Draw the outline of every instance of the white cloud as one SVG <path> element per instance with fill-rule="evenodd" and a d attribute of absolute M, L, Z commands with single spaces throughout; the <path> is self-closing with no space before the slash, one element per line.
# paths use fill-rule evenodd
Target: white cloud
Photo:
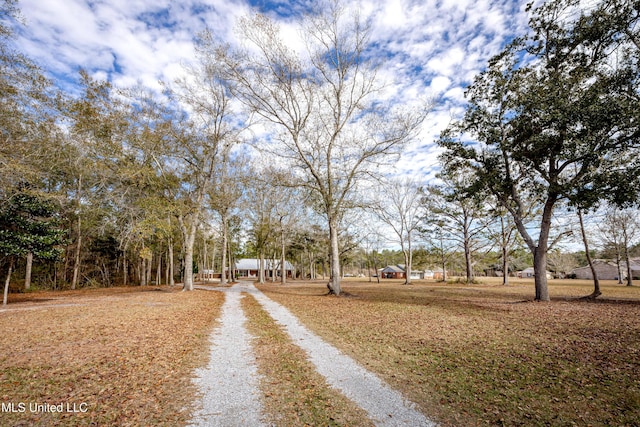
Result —
<path fill-rule="evenodd" d="M 29 26 L 20 32 L 19 44 L 22 50 L 48 70 L 69 80 L 77 79 L 77 69 L 82 66 L 101 78 L 109 77 L 118 85 L 130 85 L 139 82 L 158 89 L 158 79 L 172 80 L 182 73 L 180 64 L 194 59 L 193 38 L 208 25 L 218 38 L 234 43 L 234 26 L 237 18 L 251 10 L 246 2 L 233 0 L 97 0 L 21 0 L 20 6 Z M 516 0 L 394 0 L 379 2 L 372 0 L 347 0 L 373 23 L 372 38 L 377 50 L 375 54 L 383 64 L 378 76 L 389 85 L 381 95 L 384 100 L 414 102 L 425 97 L 434 96 L 441 102 L 427 120 L 420 143 L 408 148 L 410 155 L 403 158 L 400 169 L 417 173 L 432 170 L 437 153 L 432 142 L 453 117 L 463 113 L 464 89 L 483 68 L 488 60 L 516 33 L 521 33 L 527 22 L 523 3 Z M 290 16 L 283 20 L 282 36 L 294 50 L 301 47 L 300 35 Z M 279 1 L 277 7 L 288 7 L 287 1 Z"/>

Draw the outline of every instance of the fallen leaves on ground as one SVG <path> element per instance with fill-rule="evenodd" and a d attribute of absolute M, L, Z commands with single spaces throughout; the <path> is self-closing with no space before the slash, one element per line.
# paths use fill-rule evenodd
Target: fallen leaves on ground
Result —
<path fill-rule="evenodd" d="M 527 300 L 533 290 L 532 283 L 518 283 L 510 286 L 443 284 L 415 284 L 410 286 L 345 282 L 342 287 L 351 295 L 347 298 L 327 296 L 325 283 L 259 286 L 269 297 L 286 306 L 314 331 L 349 354 L 418 404 L 426 415 L 437 419 L 442 426 L 519 425 L 544 425 L 637 426 L 640 414 L 640 288 L 604 287 L 609 300 L 596 303 L 569 299 L 590 293 L 588 286 L 578 286 L 565 283 L 551 284 L 552 303 L 538 303 Z"/>
<path fill-rule="evenodd" d="M 23 295 L 0 314 L 0 398 L 7 410 L 12 402 L 14 412 L 6 410 L 0 413 L 0 424 L 17 426 L 86 425 L 114 425 L 127 426 L 150 425 L 183 426 L 190 415 L 197 391 L 191 382 L 193 369 L 206 363 L 208 336 L 218 315 L 224 297 L 219 292 L 183 292 L 165 287 L 135 287 L 63 292 L 43 292 Z M 61 406 L 63 413 L 50 411 Z M 25 411 L 19 410 L 22 402 Z"/>

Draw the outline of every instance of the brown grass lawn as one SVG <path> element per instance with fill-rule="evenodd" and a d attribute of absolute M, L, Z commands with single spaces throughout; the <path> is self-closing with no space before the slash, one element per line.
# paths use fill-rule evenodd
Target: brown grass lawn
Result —
<path fill-rule="evenodd" d="M 589 282 L 567 281 L 552 281 L 550 285 L 551 303 L 533 303 L 534 288 L 531 280 L 513 280 L 507 288 L 494 281 L 479 285 L 439 284 L 424 281 L 405 287 L 398 281 L 385 281 L 381 284 L 353 280 L 343 282 L 344 289 L 351 296 L 338 298 L 326 296 L 326 283 L 294 283 L 283 286 L 269 285 L 259 287 L 270 297 L 288 307 L 308 326 L 402 391 L 429 416 L 446 426 L 506 425 L 513 426 L 640 426 L 640 287 L 630 288 L 605 282 L 601 302 L 588 302 L 575 299 L 591 292 Z"/>
<path fill-rule="evenodd" d="M 178 288 L 138 287 L 59 292 L 42 292 L 12 295 L 6 310 L 0 310 L 0 404 L 0 426 L 23 426 L 86 425 L 103 426 L 184 425 L 190 414 L 197 391 L 190 382 L 195 367 L 207 363 L 208 337 L 223 301 L 223 295 L 217 292 L 180 292 Z"/>
<path fill-rule="evenodd" d="M 382 285 L 354 280 L 343 282 L 349 297 L 327 297 L 325 283 L 294 282 L 284 286 L 268 285 L 261 287 L 270 297 L 290 308 L 305 324 L 403 392 L 443 426 L 507 425 L 512 426 L 638 426 L 640 418 L 640 288 L 604 283 L 604 299 L 594 303 L 575 299 L 591 292 L 589 283 L 573 281 L 551 282 L 552 303 L 532 303 L 533 283 L 527 280 L 514 281 L 506 288 L 493 281 L 472 286 L 423 282 L 403 287 L 399 281 L 384 281 Z M 11 294 L 8 308 L 0 312 L 0 426 L 94 425 L 98 426 L 185 425 L 199 394 L 190 381 L 196 367 L 207 363 L 209 338 L 225 296 L 218 292 L 183 292 L 165 287 L 136 287 L 76 291 Z M 365 417 L 326 385 L 278 326 L 258 306 L 249 296 L 243 302 L 255 340 L 268 411 L 278 425 L 359 425 Z"/>

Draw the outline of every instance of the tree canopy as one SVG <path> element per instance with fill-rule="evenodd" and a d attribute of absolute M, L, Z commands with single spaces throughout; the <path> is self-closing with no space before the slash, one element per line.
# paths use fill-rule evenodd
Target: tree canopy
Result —
<path fill-rule="evenodd" d="M 566 199 L 573 206 L 590 209 L 601 199 L 611 199 L 617 203 L 636 202 L 640 182 L 638 149 L 640 142 L 640 75 L 638 67 L 640 59 L 638 3 L 615 0 L 599 2 L 588 8 L 581 8 L 580 2 L 572 0 L 552 0 L 535 9 L 530 20 L 530 33 L 515 40 L 488 63 L 488 69 L 478 76 L 467 92 L 469 103 L 464 119 L 448 128 L 439 141 L 446 150 L 442 156 L 446 167 L 452 170 L 469 169 L 475 178 L 465 190 L 469 193 L 481 190 L 496 197 L 514 217 L 518 229 L 533 255 L 536 272 L 536 300 L 549 300 L 545 272 L 547 251 L 555 243 L 549 239 L 553 211 L 559 200 Z M 524 223 L 525 203 L 533 198 L 543 206 L 536 239 Z"/>

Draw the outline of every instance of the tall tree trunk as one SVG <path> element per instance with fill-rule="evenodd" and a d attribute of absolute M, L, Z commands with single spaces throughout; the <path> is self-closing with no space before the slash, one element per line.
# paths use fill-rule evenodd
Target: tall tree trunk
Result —
<path fill-rule="evenodd" d="M 535 284 L 535 300 L 546 302 L 550 301 L 548 289 L 548 285 L 546 273 L 547 265 L 547 256 L 549 236 L 551 225 L 551 220 L 554 207 L 557 200 L 558 196 L 554 194 L 550 194 L 547 198 L 543 210 L 538 241 L 537 247 L 533 242 L 527 232 L 522 221 L 516 221 L 519 230 L 531 249 L 534 260 Z"/>
<path fill-rule="evenodd" d="M 466 282 L 468 283 L 472 283 L 474 279 L 473 269 L 471 257 L 470 244 L 469 242 L 465 240 L 464 246 L 465 260 L 465 264 Z"/>
<path fill-rule="evenodd" d="M 502 263 L 503 278 L 502 283 L 505 286 L 509 284 L 509 273 L 508 250 L 509 236 L 506 229 L 505 224 L 504 217 L 500 216 L 501 229 Z"/>
<path fill-rule="evenodd" d="M 407 280 L 408 280 L 407 284 L 411 284 L 412 283 L 411 278 L 412 270 L 413 254 L 412 250 L 411 237 L 409 233 L 407 241 L 408 245 L 408 261 L 406 271 L 407 269 Z"/>
<path fill-rule="evenodd" d="M 167 260 L 165 263 L 165 282 L 168 286 L 169 284 L 169 273 L 170 269 L 169 262 L 169 257 L 167 252 Z"/>
<path fill-rule="evenodd" d="M 330 240 L 330 279 L 329 286 L 331 293 L 339 296 L 341 292 L 340 277 L 340 255 L 339 251 L 338 228 L 337 220 L 334 218 L 330 218 L 329 222 Z"/>
<path fill-rule="evenodd" d="M 411 284 L 410 265 L 410 259 L 408 250 L 402 249 L 403 254 L 405 263 L 405 280 L 404 284 L 406 285 L 410 285 Z"/>
<path fill-rule="evenodd" d="M 287 274 L 285 262 L 285 237 L 284 230 L 280 230 L 282 231 L 281 236 L 281 284 L 284 285 L 286 284 L 286 274 Z"/>
<path fill-rule="evenodd" d="M 221 276 L 221 286 L 225 286 L 227 283 L 227 279 L 225 270 L 227 267 L 227 232 L 226 219 L 224 216 L 222 219 L 222 254 L 221 271 L 222 269 Z"/>
<path fill-rule="evenodd" d="M 546 271 L 547 262 L 546 259 L 547 254 L 546 247 L 538 247 L 534 252 L 534 269 L 535 291 L 535 301 L 550 301 L 548 290 Z"/>
<path fill-rule="evenodd" d="M 631 265 L 630 261 L 629 248 L 628 235 L 626 226 L 623 226 L 623 242 L 624 246 L 625 258 L 627 274 L 627 286 L 633 286 L 633 279 Z"/>
<path fill-rule="evenodd" d="M 231 282 L 235 282 L 236 278 L 235 279 L 235 274 L 234 263 L 231 245 L 229 241 L 228 244 L 228 263 L 229 279 Z"/>
<path fill-rule="evenodd" d="M 591 257 L 590 252 L 588 241 L 585 230 L 584 226 L 583 215 L 581 209 L 577 210 L 580 225 L 581 235 L 583 242 L 585 250 L 587 261 L 592 273 L 594 288 L 593 292 L 590 296 L 591 298 L 595 298 L 601 295 L 599 280 L 596 270 Z"/>
<path fill-rule="evenodd" d="M 629 253 L 629 249 L 625 249 L 625 255 L 627 274 L 627 286 L 633 286 L 633 278 Z"/>
<path fill-rule="evenodd" d="M 141 286 L 146 286 L 147 284 L 147 271 L 146 260 L 143 256 L 140 261 L 140 265 L 139 269 L 140 269 L 139 275 L 140 283 Z"/>
<path fill-rule="evenodd" d="M 5 282 L 4 290 L 3 295 L 3 306 L 6 306 L 7 304 L 8 297 L 8 293 L 10 282 L 12 272 L 14 261 L 13 257 L 10 257 L 7 276 Z"/>
<path fill-rule="evenodd" d="M 271 258 L 270 264 L 271 266 L 271 279 L 272 283 L 275 283 L 276 277 L 276 264 L 275 266 L 276 253 L 274 253 Z"/>
<path fill-rule="evenodd" d="M 191 291 L 194 289 L 193 274 L 193 245 L 187 244 L 185 248 L 184 261 L 184 266 L 183 291 Z"/>
<path fill-rule="evenodd" d="M 197 222 L 195 218 L 192 218 L 191 224 L 187 224 L 182 216 L 178 216 L 178 220 L 183 238 L 184 262 L 183 267 L 183 291 L 191 291 L 194 289 L 193 276 L 193 258 L 195 239 L 197 232 Z"/>
<path fill-rule="evenodd" d="M 206 282 L 208 278 L 206 275 L 206 271 L 208 270 L 208 264 L 207 266 L 208 260 L 208 245 L 206 239 L 206 237 L 204 237 L 203 245 L 202 268 L 200 273 L 201 275 L 201 281 L 203 277 L 204 274 L 205 282 Z"/>
<path fill-rule="evenodd" d="M 33 258 L 33 254 L 31 251 L 27 254 L 26 263 L 25 283 L 24 286 L 25 290 L 30 290 L 32 271 Z"/>
<path fill-rule="evenodd" d="M 162 276 L 161 278 L 162 272 L 162 268 L 161 270 L 162 262 L 162 252 L 159 252 L 157 262 L 156 281 L 156 285 L 159 286 L 162 284 Z"/>
<path fill-rule="evenodd" d="M 623 284 L 622 274 L 621 263 L 621 257 L 620 248 L 618 244 L 616 244 L 615 247 L 616 264 L 617 268 L 617 275 L 618 275 L 617 279 L 617 283 L 619 284 Z"/>
<path fill-rule="evenodd" d="M 380 284 L 380 275 L 378 271 L 377 264 L 377 256 L 374 256 L 373 261 L 374 270 L 376 273 L 376 275 L 377 283 Z"/>
<path fill-rule="evenodd" d="M 265 282 L 265 265 L 264 254 L 262 249 L 261 248 L 259 252 L 258 273 L 258 279 L 260 284 L 264 284 Z"/>
<path fill-rule="evenodd" d="M 77 226 L 77 242 L 74 259 L 73 275 L 72 277 L 71 290 L 76 289 L 78 282 L 79 273 L 80 267 L 81 243 L 82 243 L 81 220 L 80 212 L 78 213 Z"/>
<path fill-rule="evenodd" d="M 502 263 L 503 277 L 502 284 L 505 285 L 505 286 L 509 284 L 509 278 L 508 251 L 506 247 L 506 246 L 502 246 Z"/>
<path fill-rule="evenodd" d="M 125 252 L 124 250 L 122 259 L 123 265 L 123 286 L 127 286 L 128 282 L 128 273 L 129 275 L 128 268 L 128 263 L 126 255 L 126 250 Z"/>
<path fill-rule="evenodd" d="M 169 244 L 168 251 L 168 259 L 169 277 L 169 281 L 168 283 L 172 288 L 175 284 L 174 278 L 175 274 L 174 270 L 175 266 L 173 247 L 173 242 L 171 238 L 170 237 L 168 244 Z"/>

